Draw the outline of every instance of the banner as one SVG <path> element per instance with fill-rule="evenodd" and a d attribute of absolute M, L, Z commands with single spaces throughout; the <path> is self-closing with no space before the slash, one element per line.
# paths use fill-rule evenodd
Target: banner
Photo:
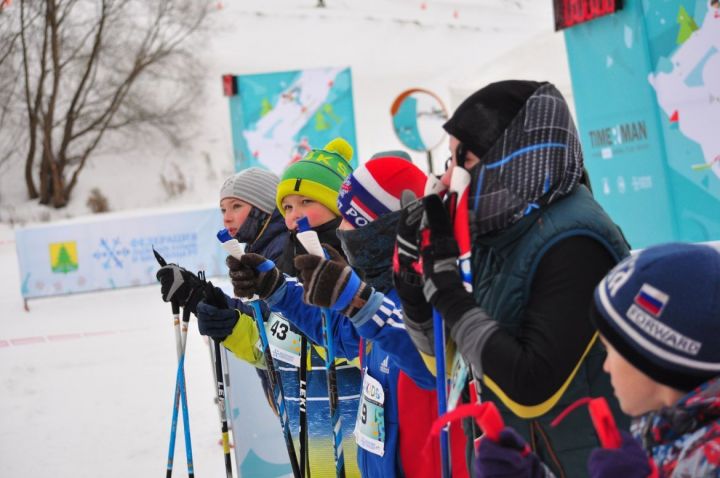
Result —
<path fill-rule="evenodd" d="M 720 137 L 717 126 L 720 122 L 720 7 L 717 2 L 705 0 L 670 0 L 663 2 L 627 0 L 622 11 L 565 30 L 565 35 L 578 120 L 586 162 L 597 199 L 622 228 L 634 249 L 675 240 L 698 242 L 720 239 Z"/>
<path fill-rule="evenodd" d="M 218 209 L 215 207 L 178 212 L 136 214 L 131 216 L 111 213 L 84 218 L 16 229 L 15 235 L 21 282 L 21 293 L 24 298 L 31 298 L 152 284 L 157 282 L 155 275 L 159 267 L 152 252 L 152 246 L 169 262 L 175 262 L 192 271 L 204 270 L 209 277 L 225 274 L 224 253 L 215 235 L 222 226 L 222 218 Z"/>
<path fill-rule="evenodd" d="M 231 425 L 238 478 L 265 477 L 272 478 L 284 476 L 293 476 L 279 420 L 268 403 L 256 368 L 237 358 L 230 352 L 223 348 L 227 358 L 227 376 L 230 383 L 227 393 L 228 407 L 227 412 Z"/>
<path fill-rule="evenodd" d="M 280 175 L 288 164 L 302 158 L 310 149 L 320 148 L 332 139 L 339 136 L 347 140 L 355 150 L 352 165 L 356 167 L 358 154 L 355 127 L 351 72 L 350 68 L 320 68 L 307 70 L 232 76 L 227 74 L 223 78 L 224 91 L 229 100 L 235 169 L 239 171 L 248 167 L 261 165 Z"/>

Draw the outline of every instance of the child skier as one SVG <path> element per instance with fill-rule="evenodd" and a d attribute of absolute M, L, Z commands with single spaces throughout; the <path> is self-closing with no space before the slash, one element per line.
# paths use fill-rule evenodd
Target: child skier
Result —
<path fill-rule="evenodd" d="M 635 418 L 631 427 L 634 437 L 621 430 L 622 445 L 615 449 L 596 449 L 591 453 L 587 465 L 592 478 L 644 478 L 652 476 L 663 478 L 717 478 L 720 474 L 720 252 L 707 245 L 673 243 L 652 247 L 624 260 L 609 273 L 596 288 L 592 313 L 607 351 L 604 369 L 610 376 L 615 395 L 623 411 Z M 533 453 L 523 455 L 524 440 L 507 427 L 500 444 L 481 442 L 476 467 L 479 477 L 544 477 Z"/>
<path fill-rule="evenodd" d="M 274 173 L 254 166 L 226 178 L 221 188 L 219 204 L 225 226 L 233 237 L 245 244 L 248 251 L 260 253 L 278 259 L 281 255 L 289 236 L 282 217 L 276 209 L 274 202 L 274 192 L 279 179 Z M 200 333 L 218 340 L 239 358 L 264 369 L 262 354 L 255 345 L 260 338 L 253 319 L 248 314 L 250 310 L 245 310 L 245 319 L 239 325 L 243 330 L 233 337 L 216 330 L 217 321 L 208 322 L 203 314 L 197 312 L 197 305 L 204 297 L 204 284 L 195 274 L 175 264 L 168 264 L 157 271 L 157 277 L 161 284 L 162 299 L 167 302 L 175 299 L 181 307 L 187 307 L 197 316 Z M 258 370 L 269 404 L 275 408 L 267 375 L 264 371 Z M 225 296 L 230 309 L 240 308 L 238 300 Z M 246 342 L 239 341 L 236 337 L 244 337 Z"/>
<path fill-rule="evenodd" d="M 256 293 L 274 310 L 281 311 L 315 342 L 322 343 L 321 306 L 333 309 L 331 316 L 334 338 L 339 355 L 352 358 L 359 355 L 363 373 L 362 395 L 354 432 L 358 447 L 358 464 L 364 477 L 436 476 L 440 467 L 437 456 L 420 456 L 430 426 L 436 414 L 435 379 L 425 366 L 406 331 L 392 284 L 392 265 L 395 231 L 400 213 L 400 193 L 407 188 L 422 196 L 427 176 L 410 162 L 397 157 L 383 157 L 368 161 L 348 177 L 341 188 L 337 206 L 344 219 L 337 233 L 349 263 L 345 262 L 337 251 L 325 244 L 330 260 L 307 254 L 296 257 L 295 262 L 304 284 L 291 277 L 284 276 L 263 256 L 246 254 L 241 261 L 228 260 L 236 296 L 250 296 Z M 284 203 L 283 191 L 279 189 L 278 201 Z M 457 468 L 464 469 L 464 461 Z M 353 271 L 354 267 L 362 280 Z"/>
<path fill-rule="evenodd" d="M 296 254 L 305 252 L 295 236 L 296 220 L 304 216 L 309 218 L 311 226 L 323 240 L 340 248 L 335 232 L 341 220 L 335 204 L 340 185 L 351 170 L 352 147 L 343 139 L 337 138 L 320 149 L 312 150 L 301 160 L 290 165 L 283 174 L 276 186 L 265 190 L 265 194 L 273 191 L 273 205 L 279 221 L 289 233 L 281 251 L 273 260 L 285 274 L 298 275 L 292 261 Z M 264 360 L 256 344 L 259 338 L 251 313 L 250 306 L 237 299 L 232 299 L 231 309 L 222 309 L 205 302 L 198 304 L 198 321 L 201 333 L 221 339 L 227 348 L 254 365 L 264 368 Z M 323 477 L 334 476 L 330 420 L 328 415 L 326 381 L 322 357 L 314 347 L 310 355 L 312 369 L 307 382 L 307 413 L 310 424 L 310 471 L 312 476 Z M 292 429 L 297 431 L 300 399 L 299 376 L 302 336 L 300 331 L 292 325 L 292 318 L 286 315 L 272 314 L 262 303 L 262 308 L 269 318 L 267 335 L 272 348 L 280 351 L 283 385 Z M 341 414 L 349 421 L 354 418 L 357 407 L 357 390 L 360 386 L 360 374 L 356 365 L 341 360 L 337 362 Z M 359 476 L 349 430 L 345 430 L 344 450 L 349 459 L 345 471 L 348 477 Z M 262 253 L 247 248 L 248 253 Z M 283 201 L 276 200 L 282 191 Z"/>

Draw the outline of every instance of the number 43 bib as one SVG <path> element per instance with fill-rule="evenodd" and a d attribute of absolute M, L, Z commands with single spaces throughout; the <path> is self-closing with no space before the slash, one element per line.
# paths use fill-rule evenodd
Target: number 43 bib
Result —
<path fill-rule="evenodd" d="M 291 330 L 289 322 L 280 315 L 276 313 L 272 313 L 265 325 L 268 340 L 272 357 L 277 360 L 299 367 L 300 360 L 301 336 Z"/>

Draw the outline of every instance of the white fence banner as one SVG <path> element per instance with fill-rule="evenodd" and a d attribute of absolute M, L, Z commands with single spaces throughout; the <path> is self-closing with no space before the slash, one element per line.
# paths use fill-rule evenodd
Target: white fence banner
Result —
<path fill-rule="evenodd" d="M 194 272 L 204 270 L 209 277 L 225 274 L 224 260 L 226 256 L 214 234 L 222 227 L 222 217 L 217 207 L 168 212 L 160 211 L 134 214 L 112 213 L 16 229 L 15 235 L 21 280 L 21 292 L 24 298 L 31 298 L 152 284 L 156 282 L 155 274 L 159 267 L 152 251 L 153 246 L 169 263 L 174 262 Z"/>

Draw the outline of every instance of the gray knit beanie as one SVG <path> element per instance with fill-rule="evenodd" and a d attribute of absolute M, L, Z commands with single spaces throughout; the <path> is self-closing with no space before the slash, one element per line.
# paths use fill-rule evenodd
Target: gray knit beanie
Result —
<path fill-rule="evenodd" d="M 221 188 L 220 195 L 220 200 L 231 197 L 240 199 L 254 206 L 264 212 L 271 214 L 275 208 L 275 198 L 279 177 L 271 171 L 256 167 L 252 167 L 241 171 L 226 179 Z"/>

